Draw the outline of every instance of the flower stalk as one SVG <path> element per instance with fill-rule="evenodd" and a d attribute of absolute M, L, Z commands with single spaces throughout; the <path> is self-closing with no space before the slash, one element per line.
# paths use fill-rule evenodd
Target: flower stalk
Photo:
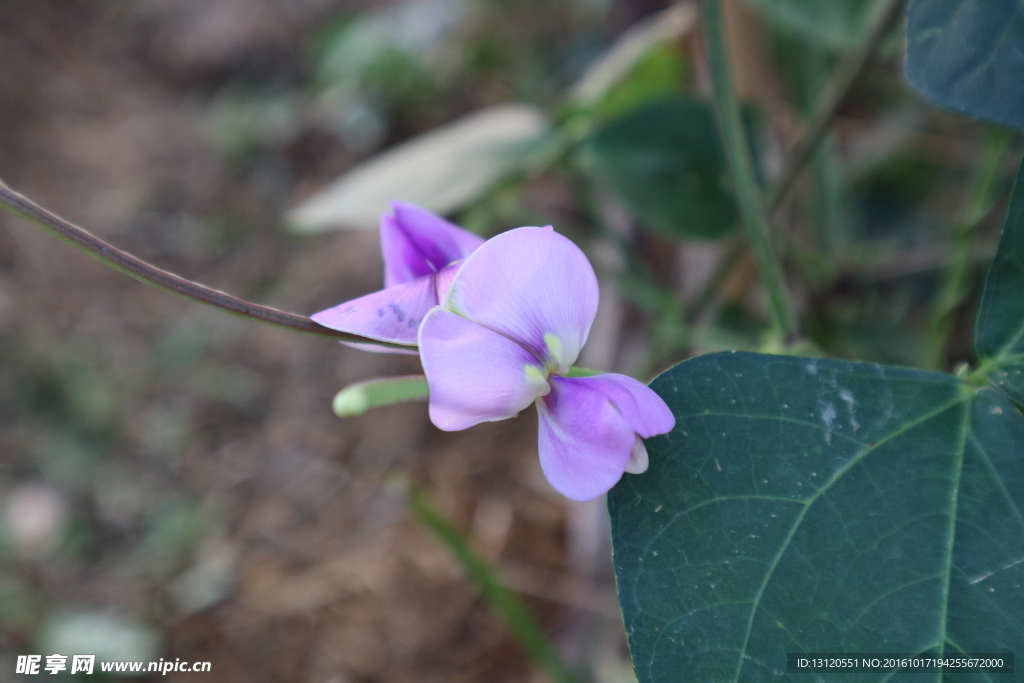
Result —
<path fill-rule="evenodd" d="M 743 224 L 752 248 L 764 286 L 768 294 L 770 314 L 775 331 L 782 340 L 791 341 L 797 334 L 796 316 L 784 281 L 783 273 L 771 246 L 768 220 L 751 158 L 749 142 L 742 122 L 739 104 L 733 85 L 725 39 L 725 26 L 720 0 L 701 0 L 702 18 L 715 103 L 715 108 L 732 175 Z"/>
<path fill-rule="evenodd" d="M 0 207 L 58 238 L 88 253 L 103 264 L 130 276 L 144 283 L 181 296 L 198 303 L 217 308 L 240 317 L 304 333 L 335 338 L 344 341 L 367 343 L 390 347 L 397 345 L 380 342 L 357 335 L 330 329 L 317 324 L 308 317 L 251 302 L 211 288 L 162 269 L 119 249 L 42 207 L 0 181 Z"/>

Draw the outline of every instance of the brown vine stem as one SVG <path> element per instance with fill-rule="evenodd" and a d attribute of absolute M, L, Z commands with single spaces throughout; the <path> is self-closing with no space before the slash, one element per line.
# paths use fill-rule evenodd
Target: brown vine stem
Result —
<path fill-rule="evenodd" d="M 323 327 L 305 316 L 250 302 L 168 272 L 121 250 L 51 212 L 15 191 L 0 181 L 0 207 L 74 246 L 85 251 L 102 263 L 147 284 L 177 294 L 195 302 L 214 307 L 235 315 L 264 323 L 305 333 L 334 338 L 338 340 L 373 344 L 398 348 L 406 348 Z"/>
<path fill-rule="evenodd" d="M 812 116 L 804 135 L 794 147 L 776 185 L 769 192 L 766 202 L 770 214 L 774 212 L 782 203 L 814 150 L 822 140 L 837 111 L 869 64 L 871 57 L 895 20 L 899 17 L 906 0 L 884 0 L 882 7 L 878 10 L 867 34 L 854 53 L 839 63 L 832 76 L 819 105 Z"/>

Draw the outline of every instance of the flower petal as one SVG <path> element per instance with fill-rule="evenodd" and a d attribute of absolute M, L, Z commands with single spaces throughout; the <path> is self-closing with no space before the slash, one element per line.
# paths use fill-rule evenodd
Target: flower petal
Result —
<path fill-rule="evenodd" d="M 586 377 L 574 378 L 573 381 L 605 396 L 622 415 L 634 432 L 645 438 L 671 431 L 675 425 L 674 415 L 662 398 L 647 386 L 635 379 L 624 375 L 612 373 L 604 373 Z"/>
<path fill-rule="evenodd" d="M 419 324 L 428 311 L 437 305 L 435 276 L 430 275 L 349 301 L 310 316 L 315 322 L 329 328 L 387 342 L 416 345 Z"/>
<path fill-rule="evenodd" d="M 462 264 L 462 261 L 456 261 L 443 268 L 436 274 L 435 279 L 438 302 L 446 296 L 457 273 Z"/>
<path fill-rule="evenodd" d="M 546 477 L 553 487 L 568 498 L 581 501 L 595 498 L 606 492 L 618 482 L 626 468 L 636 438 L 633 430 L 604 394 L 575 379 L 554 376 L 549 379 L 552 389 L 548 395 L 538 402 L 539 422 L 539 452 L 541 465 Z"/>
<path fill-rule="evenodd" d="M 415 347 L 401 348 L 382 346 L 377 344 L 371 343 L 352 342 L 340 341 L 339 343 L 348 347 L 362 351 L 373 353 L 388 353 L 402 355 L 407 355 L 418 356 L 418 351 Z"/>
<path fill-rule="evenodd" d="M 630 454 L 629 460 L 625 469 L 625 472 L 633 474 L 641 474 L 647 471 L 649 464 L 649 456 L 642 438 L 638 435 L 635 435 L 635 442 Z"/>
<path fill-rule="evenodd" d="M 484 243 L 484 239 L 449 222 L 420 207 L 399 202 L 392 202 L 392 214 L 384 214 L 381 219 L 380 229 L 382 253 L 385 264 L 385 287 L 389 288 L 441 270 L 447 265 L 466 257 Z"/>
<path fill-rule="evenodd" d="M 498 333 L 439 307 L 428 313 L 421 324 L 418 342 L 423 366 L 429 384 L 430 418 L 438 428 L 448 431 L 460 430 L 487 421 L 495 421 L 515 416 L 537 398 L 550 390 L 536 359 L 523 347 Z"/>
<path fill-rule="evenodd" d="M 594 271 L 583 252 L 569 240 L 550 229 L 534 227 L 523 227 L 503 233 L 489 240 L 465 260 L 442 303 L 444 307 L 522 344 L 548 365 L 550 371 L 564 373 L 574 361 L 587 338 L 597 310 L 598 286 Z"/>

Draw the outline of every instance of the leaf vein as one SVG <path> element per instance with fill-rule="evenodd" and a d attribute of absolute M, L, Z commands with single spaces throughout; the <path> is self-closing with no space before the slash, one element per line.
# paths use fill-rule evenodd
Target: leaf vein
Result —
<path fill-rule="evenodd" d="M 909 421 L 857 455 L 835 473 L 807 503 L 793 521 L 792 526 L 771 563 L 754 599 L 744 638 L 733 679 L 734 683 L 738 683 L 756 613 L 762 597 L 781 559 L 814 502 L 858 463 L 885 444 L 917 426 L 941 414 L 965 400 L 964 396 L 959 395 L 916 419 Z"/>

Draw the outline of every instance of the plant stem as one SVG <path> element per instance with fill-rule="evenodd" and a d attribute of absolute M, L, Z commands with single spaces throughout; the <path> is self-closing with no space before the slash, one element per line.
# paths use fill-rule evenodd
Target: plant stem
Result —
<path fill-rule="evenodd" d="M 995 198 L 993 191 L 1001 159 L 1011 136 L 1005 129 L 994 129 L 989 132 L 973 173 L 967 194 L 966 202 L 954 221 L 949 246 L 952 258 L 930 316 L 924 368 L 943 369 L 945 355 L 953 328 L 954 314 L 970 292 L 969 274 L 973 255 L 973 242 L 977 226 L 992 207 Z"/>
<path fill-rule="evenodd" d="M 838 65 L 832 75 L 830 84 L 826 89 L 803 137 L 794 147 L 776 185 L 770 190 L 766 203 L 770 212 L 774 212 L 786 197 L 803 167 L 821 141 L 838 109 L 867 66 L 871 57 L 886 34 L 889 27 L 899 16 L 905 0 L 884 0 L 882 7 L 878 10 L 874 20 L 864 39 L 856 51 Z"/>
<path fill-rule="evenodd" d="M 89 254 L 102 263 L 147 284 L 177 294 L 193 301 L 253 320 L 301 332 L 348 341 L 398 348 L 410 348 L 377 341 L 352 334 L 333 330 L 319 325 L 308 317 L 247 301 L 205 286 L 159 268 L 119 249 L 40 206 L 12 189 L 0 180 L 0 207 Z"/>
<path fill-rule="evenodd" d="M 832 136 L 824 132 L 811 154 L 811 164 L 814 180 L 814 222 L 818 227 L 820 247 L 834 268 L 838 266 L 841 249 L 845 246 L 846 236 L 844 193 L 841 163 Z M 813 116 L 817 93 L 826 85 L 827 60 L 823 49 L 806 40 L 799 48 L 800 73 L 798 78 L 801 106 L 806 117 Z"/>
<path fill-rule="evenodd" d="M 548 641 L 542 628 L 530 614 L 515 595 L 502 585 L 494 570 L 470 547 L 467 541 L 451 523 L 445 519 L 423 492 L 413 491 L 409 497 L 409 505 L 415 517 L 445 545 L 481 592 L 484 599 L 503 620 L 506 626 L 534 663 L 546 671 L 552 679 L 561 683 L 574 683 L 579 681 Z"/>
<path fill-rule="evenodd" d="M 768 295 L 773 326 L 780 339 L 790 341 L 797 333 L 796 320 L 780 266 L 772 250 L 769 237 L 769 227 L 751 157 L 749 145 L 742 121 L 738 102 L 733 86 L 725 40 L 724 20 L 719 0 L 701 0 L 702 16 L 710 70 L 715 94 L 715 108 L 733 179 L 743 222 L 754 253 L 762 280 Z"/>

